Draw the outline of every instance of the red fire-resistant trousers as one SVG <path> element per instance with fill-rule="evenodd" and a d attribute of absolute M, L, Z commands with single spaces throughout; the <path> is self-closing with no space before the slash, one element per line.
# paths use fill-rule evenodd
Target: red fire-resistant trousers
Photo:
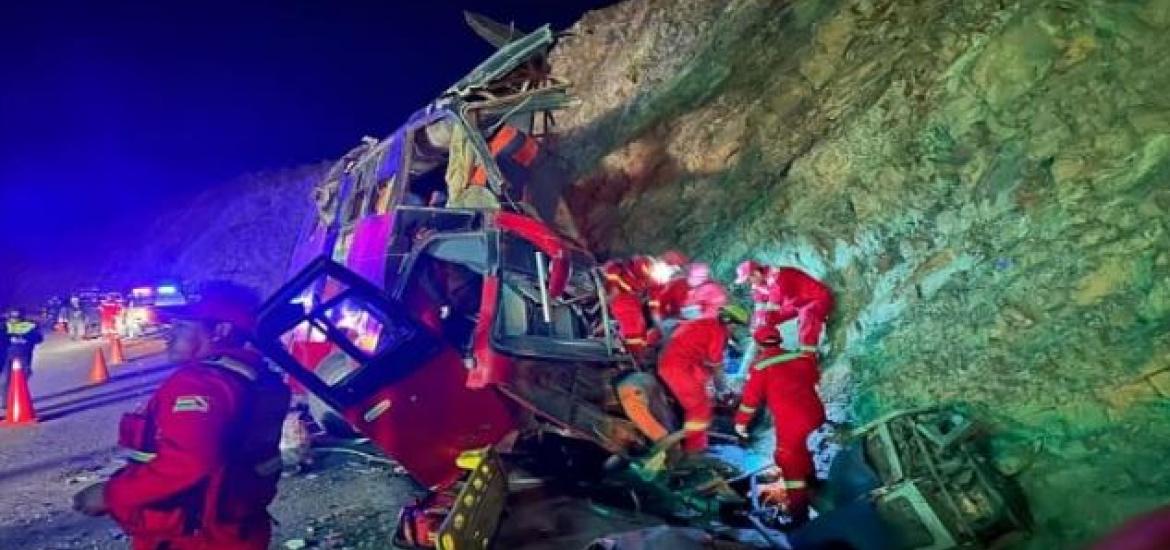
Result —
<path fill-rule="evenodd" d="M 659 375 L 676 397 L 683 410 L 685 437 L 683 443 L 683 450 L 689 453 L 701 453 L 708 448 L 708 435 L 707 430 L 712 421 L 714 404 L 706 389 L 712 375 L 704 369 L 667 360 L 660 365 Z"/>
<path fill-rule="evenodd" d="M 764 347 L 754 364 L 744 388 L 743 399 L 735 417 L 736 428 L 741 431 L 747 426 L 759 406 L 766 404 L 773 417 L 776 440 L 774 459 L 785 480 L 792 484 L 787 492 L 787 504 L 794 515 L 803 515 L 808 509 L 809 493 L 804 486 L 816 473 L 806 440 L 825 420 L 824 406 L 816 390 L 819 374 L 814 357 L 809 354 L 761 368 L 756 368 L 772 358 L 787 353 L 778 347 Z"/>

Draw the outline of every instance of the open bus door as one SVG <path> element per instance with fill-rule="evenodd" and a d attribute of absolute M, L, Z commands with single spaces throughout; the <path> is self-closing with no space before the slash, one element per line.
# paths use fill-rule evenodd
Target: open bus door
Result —
<path fill-rule="evenodd" d="M 294 379 L 327 404 L 403 466 L 418 481 L 426 487 L 439 487 L 453 482 L 461 476 L 455 460 L 464 451 L 493 444 L 514 428 L 514 416 L 505 398 L 492 389 L 474 390 L 466 387 L 467 372 L 461 355 L 443 338 L 419 322 L 399 302 L 353 272 L 324 257 L 313 262 L 271 297 L 261 310 L 255 342 L 260 349 Z M 294 354 L 294 344 L 313 332 L 324 335 L 332 346 L 331 357 L 347 364 L 345 375 L 325 380 Z"/>

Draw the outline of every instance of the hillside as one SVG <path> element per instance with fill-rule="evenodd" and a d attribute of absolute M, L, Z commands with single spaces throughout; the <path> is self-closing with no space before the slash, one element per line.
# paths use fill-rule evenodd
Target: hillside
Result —
<path fill-rule="evenodd" d="M 311 188 L 322 176 L 326 167 L 321 164 L 250 174 L 210 187 L 190 200 L 161 210 L 146 219 L 122 219 L 110 227 L 85 236 L 93 251 L 68 260 L 63 257 L 51 268 L 40 265 L 27 268 L 15 277 L 12 294 L 27 303 L 35 303 L 52 294 L 64 295 L 74 288 L 91 285 L 124 291 L 135 285 L 150 284 L 162 279 L 197 282 L 217 278 L 233 278 L 270 293 L 285 279 L 292 248 L 314 211 L 310 196 Z"/>
<path fill-rule="evenodd" d="M 828 280 L 839 300 L 831 323 L 826 392 L 849 399 L 856 421 L 901 408 L 941 402 L 963 402 L 990 425 L 998 463 L 1022 482 L 1037 518 L 1036 548 L 1068 547 L 1085 541 L 1125 518 L 1170 500 L 1170 471 L 1161 465 L 1170 445 L 1170 161 L 1170 40 L 1170 2 L 990 2 L 635 0 L 584 16 L 554 53 L 553 66 L 584 104 L 562 117 L 561 160 L 577 176 L 569 199 L 579 227 L 595 250 L 608 255 L 677 247 L 711 263 L 727 279 L 744 257 L 801 267 Z"/>
<path fill-rule="evenodd" d="M 899 2 L 892 0 L 632 0 L 584 16 L 550 55 L 554 74 L 570 81 L 580 105 L 559 115 L 553 172 L 571 174 L 568 200 L 578 231 L 602 257 L 676 248 L 710 263 L 726 281 L 743 258 L 797 266 L 823 278 L 837 293 L 825 370 L 824 394 L 845 404 L 854 423 L 920 404 L 958 403 L 986 422 L 998 467 L 1020 480 L 1034 513 L 1037 531 L 1028 548 L 1066 548 L 1082 544 L 1131 516 L 1170 501 L 1170 369 L 1170 93 L 1170 1 L 1150 0 Z M 233 277 L 271 291 L 284 277 L 289 255 L 312 210 L 308 192 L 324 168 L 313 166 L 240 178 L 128 231 L 123 249 L 86 265 L 22 277 L 23 295 L 42 294 L 89 282 L 127 286 L 144 279 Z"/>

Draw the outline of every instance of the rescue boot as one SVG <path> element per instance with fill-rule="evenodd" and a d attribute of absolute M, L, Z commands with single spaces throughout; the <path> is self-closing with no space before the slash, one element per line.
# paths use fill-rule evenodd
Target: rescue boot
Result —
<path fill-rule="evenodd" d="M 806 483 L 798 480 L 786 480 L 781 477 L 769 480 L 763 480 L 754 487 L 754 497 L 758 504 L 758 509 L 763 512 L 770 525 L 779 529 L 790 530 L 800 526 L 807 522 L 809 518 L 809 504 L 810 496 Z"/>

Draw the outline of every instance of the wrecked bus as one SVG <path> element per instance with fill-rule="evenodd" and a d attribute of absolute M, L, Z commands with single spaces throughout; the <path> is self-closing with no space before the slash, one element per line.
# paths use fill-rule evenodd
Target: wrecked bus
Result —
<path fill-rule="evenodd" d="M 548 435 L 584 441 L 608 455 L 631 457 L 652 446 L 625 413 L 616 389 L 620 383 L 639 383 L 664 403 L 663 392 L 621 348 L 612 329 L 596 262 L 585 249 L 544 221 L 532 197 L 540 191 L 525 188 L 496 136 L 508 129 L 541 143 L 555 110 L 570 104 L 563 84 L 548 77 L 543 56 L 554 39 L 548 26 L 502 45 L 499 51 L 383 141 L 368 139 L 336 163 L 316 191 L 319 216 L 293 256 L 297 274 L 269 300 L 261 315 L 258 343 L 299 384 L 400 463 L 416 481 L 440 494 L 468 476 L 457 460 L 468 452 L 498 445 L 504 438 Z M 482 541 L 499 514 L 481 513 L 486 524 L 478 530 Z M 664 426 L 678 426 L 668 408 L 660 407 Z"/>
<path fill-rule="evenodd" d="M 753 452 L 732 446 L 730 455 L 687 470 L 676 470 L 672 444 L 682 439 L 677 405 L 652 372 L 625 353 L 615 335 L 594 257 L 554 223 L 556 204 L 545 197 L 517 153 L 544 146 L 555 111 L 571 104 L 564 84 L 548 76 L 545 56 L 555 37 L 547 26 L 525 36 L 481 19 L 472 25 L 501 49 L 384 140 L 367 139 L 335 164 L 316 191 L 318 215 L 293 257 L 294 276 L 262 307 L 255 342 L 299 385 L 400 464 L 428 493 L 401 514 L 394 543 L 423 548 L 487 548 L 493 544 L 505 505 L 522 484 L 514 473 L 585 482 L 591 500 L 618 502 L 641 518 L 643 511 L 678 524 L 705 528 L 720 524 L 733 539 L 737 528 L 758 530 L 757 547 L 801 547 L 760 519 L 771 513 L 753 494 L 755 475 L 770 462 L 770 448 Z M 884 524 L 911 525 L 917 538 L 907 548 L 942 548 L 1012 530 L 1018 523 L 974 458 L 953 459 L 967 440 L 948 415 L 924 433 L 939 434 L 940 446 L 903 467 L 887 468 L 905 453 L 929 448 L 916 428 L 890 430 L 892 420 L 863 433 L 864 457 L 853 461 L 864 481 L 844 507 L 859 505 L 870 515 L 883 509 Z M 937 464 L 946 463 L 958 477 L 925 479 L 919 469 Z M 659 442 L 650 441 L 646 413 L 673 434 Z M 887 548 L 877 536 L 854 543 L 857 548 Z M 955 509 L 953 495 L 980 495 Z M 934 416 L 922 416 L 908 426 L 932 425 Z M 851 536 L 846 528 L 825 540 L 840 540 Z M 899 490 L 873 496 L 896 481 Z M 865 466 L 877 460 L 880 477 Z"/>

